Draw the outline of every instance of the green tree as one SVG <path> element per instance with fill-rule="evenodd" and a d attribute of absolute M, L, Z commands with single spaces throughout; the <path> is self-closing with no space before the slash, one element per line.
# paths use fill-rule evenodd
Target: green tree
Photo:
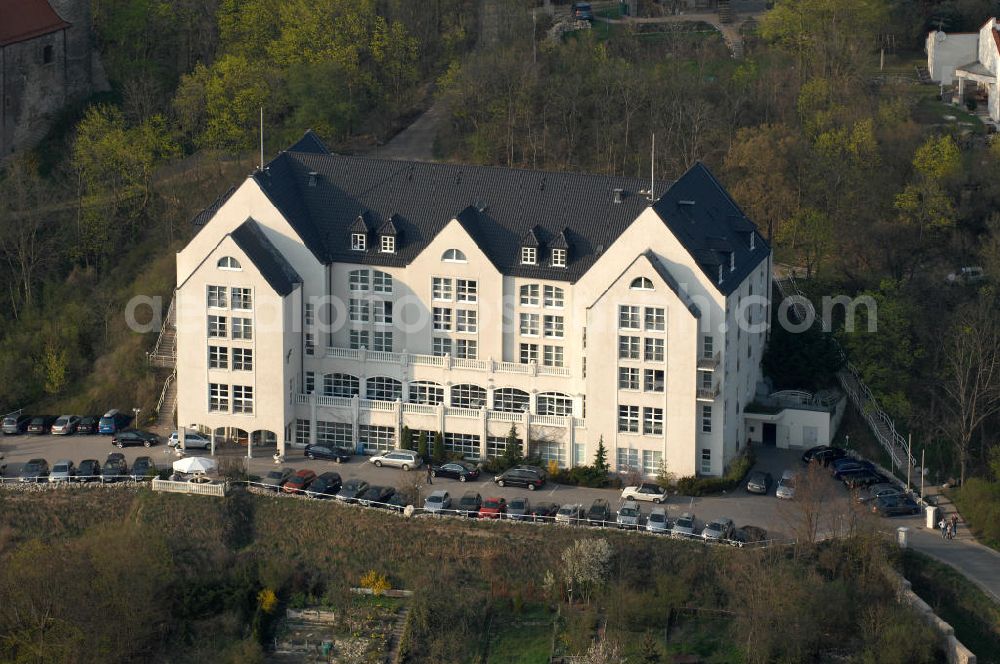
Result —
<path fill-rule="evenodd" d="M 275 102 L 270 82 L 276 77 L 263 62 L 238 55 L 223 55 L 209 69 L 208 76 L 192 79 L 199 84 L 204 84 L 205 130 L 200 140 L 203 146 L 229 150 L 242 150 L 256 146 L 259 135 L 259 116 L 261 108 L 265 109 L 269 121 L 274 125 L 277 114 L 281 110 Z M 186 91 L 191 97 L 197 99 L 194 92 Z"/>
<path fill-rule="evenodd" d="M 429 458 L 427 434 L 426 431 L 420 431 L 418 437 L 417 450 L 418 454 L 422 459 L 426 460 Z"/>
<path fill-rule="evenodd" d="M 522 450 L 520 442 L 518 438 L 516 427 L 512 425 L 506 437 L 504 452 L 502 458 L 502 464 L 505 469 L 517 465 L 522 459 Z"/>
<path fill-rule="evenodd" d="M 42 373 L 45 392 L 51 395 L 59 394 L 66 385 L 69 371 L 69 356 L 66 348 L 51 343 L 46 345 L 42 355 L 39 368 Z"/>
<path fill-rule="evenodd" d="M 607 451 L 603 439 L 603 435 L 601 435 L 599 439 L 598 447 L 596 451 L 594 461 L 592 467 L 597 473 L 606 474 L 610 471 L 610 465 L 607 456 Z"/>
<path fill-rule="evenodd" d="M 439 464 L 445 461 L 446 457 L 446 451 L 444 445 L 443 435 L 439 432 L 435 432 L 434 436 L 432 457 L 434 462 Z"/>
<path fill-rule="evenodd" d="M 404 426 L 401 431 L 400 442 L 400 449 L 410 450 L 413 449 L 412 442 L 412 435 L 410 430 L 408 426 Z"/>
<path fill-rule="evenodd" d="M 655 636 L 651 630 L 647 629 L 641 645 L 640 660 L 643 664 L 659 664 L 662 660 L 662 652 Z"/>

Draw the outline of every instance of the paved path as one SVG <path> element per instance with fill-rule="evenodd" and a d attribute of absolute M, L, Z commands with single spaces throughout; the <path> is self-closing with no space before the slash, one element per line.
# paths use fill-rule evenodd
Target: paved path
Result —
<path fill-rule="evenodd" d="M 996 602 L 1000 603 L 1000 553 L 975 541 L 960 525 L 958 539 L 949 541 L 942 538 L 939 532 L 930 530 L 925 527 L 911 527 L 910 536 L 910 544 L 914 550 L 932 557 L 954 568 L 993 598 Z"/>
<path fill-rule="evenodd" d="M 438 128 L 447 116 L 444 104 L 438 100 L 425 112 L 417 118 L 414 122 L 384 145 L 376 148 L 369 153 L 372 157 L 381 158 L 420 161 L 435 161 L 434 150 L 434 143 Z"/>

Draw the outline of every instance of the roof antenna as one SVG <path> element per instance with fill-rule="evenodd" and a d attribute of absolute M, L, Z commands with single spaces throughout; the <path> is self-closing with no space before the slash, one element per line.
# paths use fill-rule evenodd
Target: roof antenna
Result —
<path fill-rule="evenodd" d="M 652 133 L 651 152 L 651 181 L 649 193 L 649 199 L 651 202 L 655 200 L 654 196 L 655 180 L 655 176 L 654 172 L 655 166 L 655 133 Z"/>
<path fill-rule="evenodd" d="M 264 167 L 264 135 L 263 112 L 263 105 L 260 108 L 260 170 L 263 171 Z"/>

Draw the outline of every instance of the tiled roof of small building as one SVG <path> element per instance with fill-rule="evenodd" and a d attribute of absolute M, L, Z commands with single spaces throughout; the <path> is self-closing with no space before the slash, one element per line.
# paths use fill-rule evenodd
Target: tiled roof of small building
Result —
<path fill-rule="evenodd" d="M 70 27 L 70 24 L 60 18 L 47 0 L 0 0 L 0 47 L 24 41 Z"/>

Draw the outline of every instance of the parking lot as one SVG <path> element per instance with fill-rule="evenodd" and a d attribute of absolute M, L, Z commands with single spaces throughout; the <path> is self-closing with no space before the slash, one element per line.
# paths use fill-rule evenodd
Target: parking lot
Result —
<path fill-rule="evenodd" d="M 614 510 L 619 506 L 621 491 L 616 489 L 597 489 L 560 485 L 549 482 L 542 489 L 531 492 L 523 488 L 497 487 L 489 473 L 483 473 L 478 480 L 466 482 L 436 477 L 429 486 L 424 469 L 405 471 L 385 467 L 377 468 L 364 457 L 354 457 L 349 463 L 306 459 L 300 449 L 291 449 L 282 466 L 296 471 L 308 468 L 319 474 L 329 471 L 338 472 L 344 480 L 355 478 L 364 480 L 372 485 L 393 486 L 401 491 L 419 483 L 420 507 L 426 496 L 436 489 L 448 490 L 456 504 L 463 493 L 470 491 L 478 492 L 484 498 L 501 497 L 509 501 L 516 496 L 527 496 L 532 503 L 551 502 L 560 505 L 579 503 L 588 508 L 595 499 L 604 498 Z M 750 494 L 741 486 L 731 493 L 697 498 L 672 495 L 664 506 L 671 522 L 686 511 L 696 515 L 696 532 L 707 522 L 720 517 L 729 517 L 738 527 L 753 525 L 767 529 L 769 539 L 791 539 L 794 531 L 795 511 L 790 504 L 775 497 L 773 485 L 767 496 Z M 71 459 L 77 464 L 84 459 L 104 460 L 110 451 L 120 451 L 111 445 L 111 437 L 98 435 L 18 435 L 0 437 L 0 450 L 5 456 L 5 480 L 16 478 L 23 464 L 33 458 L 45 458 L 51 465 L 61 459 Z M 800 451 L 765 448 L 757 451 L 756 469 L 766 470 L 777 480 L 785 469 L 801 469 Z M 138 456 L 150 456 L 159 469 L 169 468 L 179 456 L 164 443 L 151 448 L 127 447 L 122 450 L 130 467 Z M 831 479 L 833 500 L 826 511 L 830 523 L 820 526 L 820 533 L 832 529 L 837 518 L 850 512 L 850 496 L 842 484 Z M 277 467 L 270 456 L 248 460 L 249 474 L 262 476 Z M 920 522 L 920 517 L 891 519 L 888 523 L 894 526 Z M 644 518 L 652 507 L 652 503 L 640 502 Z M 192 456 L 209 454 L 200 450 L 190 452 Z M 220 458 L 246 459 L 238 456 L 225 455 Z"/>

